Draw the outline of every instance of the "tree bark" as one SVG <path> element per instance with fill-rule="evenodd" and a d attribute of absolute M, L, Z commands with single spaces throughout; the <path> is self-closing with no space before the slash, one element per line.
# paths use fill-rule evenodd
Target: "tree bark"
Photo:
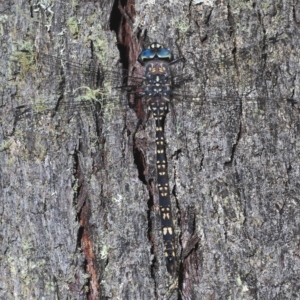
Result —
<path fill-rule="evenodd" d="M 268 0 L 263 2 L 226 0 L 222 1 L 104 1 L 20 1 L 0 3 L 1 60 L 0 195 L 0 299 L 296 299 L 300 296 L 299 205 L 299 75 L 299 2 Z M 156 182 L 155 123 L 151 116 L 147 121 L 146 108 L 132 107 L 132 97 L 110 88 L 112 84 L 121 86 L 124 82 L 106 71 L 121 72 L 122 66 L 135 75 L 143 72 L 136 60 L 140 51 L 156 40 L 172 51 L 175 58 L 184 58 L 174 65 L 174 74 L 185 74 L 186 83 L 180 89 L 165 123 L 165 137 L 175 234 L 177 264 L 176 275 L 171 277 L 165 267 Z M 99 64 L 98 77 L 88 76 L 78 65 L 91 63 L 93 72 Z M 79 68 L 71 68 L 66 61 L 77 63 Z M 60 64 L 52 55 L 64 57 Z"/>

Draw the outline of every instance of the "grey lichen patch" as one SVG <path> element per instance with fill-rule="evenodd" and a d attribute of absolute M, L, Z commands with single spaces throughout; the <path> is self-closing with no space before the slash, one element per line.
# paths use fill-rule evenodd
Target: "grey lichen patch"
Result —
<path fill-rule="evenodd" d="M 14 165 L 16 161 L 16 157 L 12 156 L 7 160 L 7 165 L 9 166 L 13 166 Z"/>
<path fill-rule="evenodd" d="M 78 5 L 78 0 L 71 0 L 71 4 L 73 9 L 75 9 Z"/>
<path fill-rule="evenodd" d="M 35 11 L 39 11 L 40 8 L 47 12 L 52 16 L 55 13 L 52 10 L 52 9 L 54 5 L 52 2 L 52 0 L 42 0 L 38 2 L 39 7 L 34 10 Z"/>
<path fill-rule="evenodd" d="M 42 98 L 38 98 L 38 100 L 36 101 L 32 101 L 31 106 L 33 113 L 36 114 L 40 113 L 46 110 L 47 108 L 46 100 Z"/>
<path fill-rule="evenodd" d="M 116 103 L 116 101 L 112 101 L 113 99 L 117 101 L 118 97 L 114 97 L 112 93 L 112 89 L 110 84 L 104 84 L 102 88 L 96 89 L 91 89 L 90 87 L 86 86 L 79 87 L 77 90 L 84 90 L 85 92 L 84 94 L 79 96 L 74 99 L 77 101 L 84 101 L 97 102 L 101 105 L 101 110 L 104 114 L 104 118 L 111 120 L 111 119 L 113 115 L 119 108 L 119 107 Z"/>
<path fill-rule="evenodd" d="M 173 22 L 174 26 L 178 29 L 181 34 L 185 34 L 190 28 L 190 26 L 188 21 L 189 20 L 184 18 L 182 19 L 174 19 Z"/>
<path fill-rule="evenodd" d="M 76 38 L 78 36 L 79 28 L 79 24 L 75 18 L 76 17 L 71 17 L 66 21 L 68 22 L 66 22 L 73 37 Z"/>
<path fill-rule="evenodd" d="M 109 44 L 105 32 L 102 28 L 100 24 L 98 24 L 98 25 L 92 28 L 92 33 L 89 37 L 90 40 L 92 40 L 95 48 L 95 53 L 101 64 L 105 66 L 107 62 L 107 60 L 111 52 L 109 48 Z"/>
<path fill-rule="evenodd" d="M 3 13 L 0 17 L 0 36 L 3 36 L 4 35 L 3 24 L 7 22 L 8 18 L 8 16 L 4 14 Z"/>
<path fill-rule="evenodd" d="M 101 103 L 101 99 L 107 95 L 103 89 L 93 89 L 87 86 L 82 86 L 76 89 L 77 90 L 85 90 L 85 93 L 75 98 L 76 101 L 96 101 Z"/>
<path fill-rule="evenodd" d="M 109 253 L 110 247 L 106 245 L 103 245 L 103 248 L 101 249 L 100 256 L 101 259 L 107 259 Z"/>
<path fill-rule="evenodd" d="M 35 139 L 34 152 L 35 156 L 39 158 L 42 162 L 44 160 L 46 156 L 48 151 L 48 147 L 43 144 L 42 141 L 43 137 L 41 136 L 37 136 L 36 141 Z"/>
<path fill-rule="evenodd" d="M 34 47 L 31 41 L 25 41 L 23 42 L 18 44 L 12 52 L 11 57 L 10 56 L 11 61 L 15 62 L 20 66 L 22 75 L 26 75 L 29 71 L 35 71 L 36 69 L 35 56 Z"/>
<path fill-rule="evenodd" d="M 32 247 L 29 251 L 24 248 L 22 255 L 16 256 L 15 254 L 10 256 L 6 259 L 12 277 L 19 280 L 22 284 L 16 293 L 14 293 L 15 298 L 20 298 L 20 297 L 28 299 L 32 298 L 32 282 L 39 282 L 43 277 L 44 287 L 45 287 L 44 292 L 45 300 L 48 296 L 53 295 L 53 284 L 51 284 L 52 280 L 50 276 L 45 270 L 46 261 L 43 259 L 37 259 L 33 260 L 29 258 L 34 254 L 34 250 Z"/>
<path fill-rule="evenodd" d="M 40 11 L 40 10 L 44 11 L 46 20 L 46 23 L 43 25 L 47 28 L 47 32 L 51 30 L 52 22 L 54 15 L 54 11 L 52 10 L 54 6 L 54 4 L 52 0 L 40 0 L 36 6 L 35 4 L 35 7 L 33 11 L 36 13 Z"/>
<path fill-rule="evenodd" d="M 7 140 L 2 141 L 1 145 L 0 143 L 0 152 L 4 151 L 8 149 L 9 149 L 10 145 L 14 142 L 13 141 L 12 139 L 9 139 Z"/>

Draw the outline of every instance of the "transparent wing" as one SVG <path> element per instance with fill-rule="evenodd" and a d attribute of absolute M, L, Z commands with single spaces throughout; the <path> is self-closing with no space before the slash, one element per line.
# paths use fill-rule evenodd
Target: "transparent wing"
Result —
<path fill-rule="evenodd" d="M 37 55 L 37 69 L 44 74 L 53 73 L 59 91 L 59 86 L 65 85 L 66 97 L 57 96 L 47 101 L 39 101 L 22 105 L 15 108 L 17 118 L 37 118 L 42 115 L 59 113 L 60 117 L 70 118 L 76 112 L 88 111 L 92 112 L 103 113 L 108 109 L 112 113 L 121 114 L 134 104 L 128 101 L 128 94 L 138 97 L 143 88 L 144 75 L 139 73 L 129 77 L 129 71 L 120 69 L 116 71 L 103 67 L 93 60 L 86 64 L 71 62 L 65 58 L 41 53 Z M 173 92 L 171 105 L 176 114 L 181 115 L 176 119 L 182 119 L 189 115 L 189 111 L 199 115 L 212 114 L 217 110 L 229 111 L 241 109 L 243 101 L 257 103 L 262 98 L 253 92 L 255 83 L 259 75 L 251 72 L 243 77 L 243 82 L 239 82 L 236 57 L 232 55 L 226 57 L 222 54 L 217 57 L 206 53 L 205 57 L 194 57 L 193 63 L 189 67 L 189 72 L 184 71 L 186 63 L 174 64 L 173 73 L 173 83 L 171 88 Z M 47 78 L 45 78 L 45 86 L 47 83 Z M 145 100 L 140 99 L 141 103 Z"/>

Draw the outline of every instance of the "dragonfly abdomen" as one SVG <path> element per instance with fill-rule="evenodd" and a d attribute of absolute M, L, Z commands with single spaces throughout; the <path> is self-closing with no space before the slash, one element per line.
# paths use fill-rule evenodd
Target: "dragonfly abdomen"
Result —
<path fill-rule="evenodd" d="M 169 181 L 167 167 L 167 160 L 165 150 L 165 144 L 163 126 L 163 118 L 156 120 L 156 127 L 157 163 L 157 178 L 159 197 L 159 204 L 161 216 L 161 223 L 163 236 L 164 248 L 164 254 L 166 261 L 167 268 L 170 273 L 173 273 L 174 269 L 175 257 L 175 250 L 173 228 L 173 222 L 172 218 L 171 205 L 169 185 Z"/>
<path fill-rule="evenodd" d="M 159 196 L 159 203 L 161 218 L 161 222 L 163 238 L 164 246 L 164 254 L 166 261 L 167 268 L 170 273 L 173 273 L 175 264 L 175 249 L 173 229 L 173 224 L 171 208 L 171 203 L 170 194 L 168 173 L 167 168 L 167 161 L 165 149 L 164 128 L 164 123 L 165 115 L 161 115 L 160 112 L 166 110 L 167 104 L 164 107 L 160 106 L 155 109 L 152 108 L 154 118 L 156 119 L 156 138 L 157 176 L 157 180 Z"/>

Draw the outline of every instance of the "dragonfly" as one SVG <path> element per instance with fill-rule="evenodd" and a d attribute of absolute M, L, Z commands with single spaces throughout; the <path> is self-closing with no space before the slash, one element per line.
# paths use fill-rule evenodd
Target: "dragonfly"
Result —
<path fill-rule="evenodd" d="M 172 276 L 176 268 L 176 249 L 172 213 L 166 151 L 166 145 L 164 129 L 167 116 L 170 111 L 181 112 L 180 118 L 175 117 L 175 124 L 182 121 L 182 116 L 190 111 L 203 115 L 219 110 L 239 110 L 241 105 L 240 96 L 235 92 L 233 80 L 225 87 L 215 82 L 197 83 L 202 86 L 200 94 L 193 95 L 189 92 L 197 80 L 206 76 L 206 67 L 200 68 L 195 64 L 194 74 L 180 72 L 175 66 L 185 60 L 181 57 L 174 60 L 171 50 L 155 42 L 141 52 L 137 60 L 144 69 L 143 73 L 134 76 L 123 70 L 119 72 L 103 68 L 93 61 L 87 65 L 78 64 L 52 55 L 40 54 L 39 58 L 45 66 L 49 68 L 49 72 L 56 72 L 57 85 L 65 85 L 62 69 L 72 77 L 72 87 L 69 96 L 56 95 L 56 101 L 39 101 L 33 104 L 20 105 L 15 108 L 16 118 L 15 123 L 23 119 L 28 120 L 28 130 L 34 130 L 43 116 L 50 114 L 52 119 L 71 119 L 75 112 L 87 111 L 98 116 L 109 118 L 111 114 L 121 114 L 130 108 L 134 109 L 139 117 L 139 121 L 137 126 L 144 125 L 146 120 L 152 115 L 155 120 L 156 142 L 156 164 L 158 193 L 162 232 L 164 247 L 164 254 L 167 270 Z M 220 82 L 226 72 L 226 68 L 235 63 L 230 59 L 216 61 L 211 60 L 210 65 Z M 148 107 L 148 118 L 138 112 L 141 102 L 143 107 Z M 186 131 L 190 125 L 186 123 Z M 208 85 L 210 89 L 208 93 L 207 89 Z M 179 131 L 183 130 L 179 125 Z"/>

